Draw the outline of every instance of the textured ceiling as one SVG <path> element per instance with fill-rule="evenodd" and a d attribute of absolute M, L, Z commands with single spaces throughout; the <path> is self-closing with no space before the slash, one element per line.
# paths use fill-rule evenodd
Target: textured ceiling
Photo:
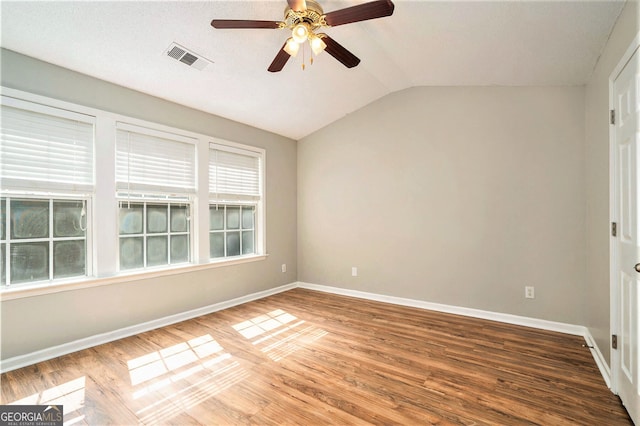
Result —
<path fill-rule="evenodd" d="M 325 52 L 303 71 L 301 67 L 301 54 L 289 60 L 281 73 L 268 73 L 267 68 L 287 37 L 287 30 L 216 30 L 209 25 L 212 19 L 239 19 L 282 20 L 286 0 L 269 1 L 136 1 L 88 1 L 0 2 L 2 47 L 114 83 L 295 139 L 299 139 L 387 94 L 412 86 L 514 85 L 580 85 L 587 82 L 624 3 L 620 1 L 448 1 L 440 2 L 395 0 L 395 13 L 389 17 L 329 28 L 325 32 L 361 59 L 360 66 L 348 70 Z M 199 72 L 163 54 L 173 41 L 212 61 L 212 65 Z M 319 1 L 326 12 L 362 3 L 358 0 L 337 1 Z"/>

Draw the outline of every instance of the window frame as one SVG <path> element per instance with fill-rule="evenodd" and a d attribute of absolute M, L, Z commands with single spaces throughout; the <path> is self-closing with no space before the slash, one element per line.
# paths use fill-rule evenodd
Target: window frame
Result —
<path fill-rule="evenodd" d="M 223 225 L 221 229 L 212 229 L 211 223 L 209 223 L 209 257 L 214 261 L 233 258 L 251 256 L 256 254 L 257 236 L 256 219 L 258 208 L 255 203 L 215 203 L 209 205 L 210 219 L 211 217 L 211 210 L 215 208 L 218 209 L 222 208 Z M 223 235 L 223 248 L 224 254 L 221 256 L 211 256 L 211 236 L 218 234 Z M 228 233 L 239 233 L 239 249 L 240 253 L 236 255 L 228 255 Z M 228 217 L 227 210 L 230 208 L 239 208 L 239 221 L 238 228 L 228 228 Z M 244 232 L 251 232 L 253 235 L 252 241 L 253 253 L 243 253 L 244 237 Z M 248 228 L 244 228 L 244 218 L 243 214 L 245 209 L 252 208 L 252 227 Z"/>
<path fill-rule="evenodd" d="M 114 144 L 116 155 L 114 164 L 118 222 L 117 229 L 117 253 L 116 268 L 118 273 L 127 273 L 131 272 L 176 267 L 170 261 L 170 254 L 167 252 L 167 264 L 149 266 L 147 251 L 149 236 L 146 228 L 147 218 L 147 205 L 153 203 L 166 205 L 183 203 L 188 206 L 188 235 L 189 239 L 188 248 L 188 260 L 179 264 L 194 263 L 194 234 L 197 230 L 193 221 L 194 202 L 198 195 L 198 138 L 188 132 L 149 123 L 140 123 L 140 120 L 118 120 L 115 125 L 116 137 Z M 193 170 L 190 185 L 186 187 L 172 187 L 169 176 L 159 176 L 165 178 L 163 183 L 158 182 L 155 175 L 151 178 L 156 181 L 152 184 L 131 180 L 131 176 L 119 176 L 118 171 L 120 166 L 119 162 L 124 160 L 117 158 L 120 152 L 118 144 L 121 143 L 119 132 L 127 132 L 144 138 L 148 137 L 162 140 L 166 147 L 173 144 L 180 149 L 186 146 L 193 149 L 191 158 Z M 119 219 L 122 202 L 136 204 L 143 204 L 143 232 L 139 235 L 143 240 L 142 266 L 138 268 L 129 268 L 123 269 L 120 257 L 121 243 L 122 239 L 133 238 L 121 235 Z M 131 152 L 127 152 L 126 159 L 128 164 Z M 170 238 L 170 233 L 167 233 L 168 245 Z M 158 159 L 151 156 L 153 161 Z"/>
<path fill-rule="evenodd" d="M 210 142 L 208 148 L 208 164 L 210 164 L 210 158 L 212 150 L 220 150 L 242 155 L 251 156 L 258 159 L 258 187 L 259 197 L 255 197 L 233 196 L 235 195 L 221 196 L 212 192 L 212 188 L 209 188 L 208 198 L 207 213 L 211 206 L 220 205 L 236 206 L 239 205 L 251 205 L 255 207 L 254 218 L 254 253 L 236 256 L 229 256 L 213 258 L 209 256 L 209 261 L 213 263 L 222 263 L 231 260 L 241 258 L 249 258 L 253 256 L 265 256 L 267 252 L 266 247 L 266 156 L 266 150 L 256 147 L 240 144 L 219 139 L 215 139 Z M 211 232 L 210 225 L 207 228 L 207 239 Z M 210 181 L 209 175 L 210 173 L 208 166 L 207 183 Z"/>
<path fill-rule="evenodd" d="M 86 194 L 26 193 L 3 191 L 1 198 L 5 204 L 5 221 L 2 225 L 5 231 L 4 238 L 0 242 L 5 248 L 3 263 L 5 271 L 4 283 L 0 285 L 1 290 L 18 290 L 23 287 L 46 284 L 53 285 L 60 283 L 83 281 L 92 277 L 93 273 L 93 229 L 90 225 L 92 214 L 92 195 Z M 11 267 L 10 256 L 12 244 L 30 243 L 31 242 L 47 242 L 49 252 L 48 259 L 48 278 L 39 280 L 15 283 L 11 283 Z M 7 199 L 14 201 L 19 200 L 30 200 L 48 202 L 48 235 L 44 237 L 26 238 L 11 238 L 11 206 Z M 80 201 L 84 204 L 86 219 L 85 235 L 81 237 L 54 237 L 54 202 Z M 54 248 L 55 242 L 66 241 L 76 241 L 83 240 L 85 245 L 85 271 L 84 275 L 79 275 L 55 278 L 55 257 Z"/>
<path fill-rule="evenodd" d="M 151 195 L 147 194 L 125 194 L 117 196 L 118 206 L 118 222 L 120 221 L 119 211 L 127 204 L 143 204 L 142 221 L 142 232 L 133 234 L 122 234 L 120 231 L 120 223 L 118 223 L 117 248 L 118 250 L 117 265 L 117 269 L 119 273 L 129 274 L 138 271 L 144 271 L 166 269 L 171 269 L 177 266 L 183 266 L 193 264 L 194 254 L 194 247 L 193 202 L 192 197 L 175 197 L 167 196 L 163 197 L 156 194 Z M 122 268 L 120 256 L 120 241 L 124 238 L 143 238 L 143 252 L 142 256 L 143 266 L 138 268 Z M 147 255 L 148 237 L 155 236 L 167 236 L 168 251 L 167 254 L 167 264 L 151 265 L 147 265 Z M 147 225 L 147 205 L 164 205 L 167 209 L 167 232 L 157 233 L 148 232 Z M 175 263 L 171 263 L 170 249 L 171 239 L 172 235 L 187 235 L 189 240 L 188 243 L 188 258 L 186 262 Z M 187 208 L 188 231 L 171 232 L 171 215 L 170 208 L 174 205 L 179 206 L 184 204 Z"/>
<path fill-rule="evenodd" d="M 93 240 L 94 236 L 93 204 L 96 185 L 96 138 L 97 117 L 95 111 L 67 103 L 12 89 L 0 87 L 0 105 L 50 117 L 82 123 L 91 126 L 88 133 L 89 139 L 79 139 L 89 143 L 83 147 L 89 152 L 90 163 L 81 163 L 90 169 L 90 173 L 80 174 L 85 177 L 83 181 L 60 181 L 56 179 L 50 181 L 41 179 L 29 180 L 24 177 L 17 178 L 9 177 L 1 179 L 0 195 L 2 199 L 47 201 L 49 213 L 48 220 L 49 233 L 47 237 L 28 239 L 11 238 L 11 215 L 9 206 L 5 204 L 7 209 L 4 223 L 6 234 L 1 243 L 6 247 L 3 261 L 5 283 L 0 284 L 0 294 L 9 289 L 15 291 L 35 285 L 54 286 L 61 283 L 84 281 L 94 276 L 95 257 Z M 35 242 L 47 242 L 49 254 L 47 278 L 17 283 L 11 283 L 11 244 L 29 243 L 29 239 Z M 86 229 L 84 238 L 54 238 L 54 217 L 53 202 L 66 200 L 82 201 L 85 207 Z M 56 241 L 84 239 L 85 270 L 83 275 L 79 275 L 55 278 L 54 249 Z M 38 130 L 43 122 L 36 121 Z M 43 125 L 48 126 L 50 122 L 45 121 Z M 62 133 L 55 136 L 67 136 Z M 69 159 L 63 156 L 64 161 Z"/>

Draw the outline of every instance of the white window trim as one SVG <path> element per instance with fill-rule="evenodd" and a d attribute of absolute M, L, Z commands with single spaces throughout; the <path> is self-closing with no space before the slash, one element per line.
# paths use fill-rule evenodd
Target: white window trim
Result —
<path fill-rule="evenodd" d="M 86 242 L 92 246 L 88 258 L 87 270 L 92 271 L 93 276 L 65 279 L 56 282 L 24 283 L 0 289 L 0 300 L 10 300 L 79 289 L 131 282 L 264 260 L 268 257 L 266 242 L 267 232 L 266 227 L 266 150 L 259 148 L 168 126 L 19 90 L 0 86 L 0 94 L 21 100 L 68 111 L 72 113 L 95 117 L 95 157 L 101 160 L 96 162 L 94 193 L 91 197 L 91 213 L 87 212 L 93 228 L 91 239 Z M 196 140 L 196 192 L 192 204 L 192 263 L 147 269 L 118 272 L 118 201 L 115 177 L 115 148 L 116 126 L 118 122 L 161 132 L 180 135 L 191 140 Z M 199 171 L 208 170 L 208 152 L 211 143 L 233 148 L 261 153 L 263 161 L 261 168 L 261 204 L 257 218 L 259 227 L 257 246 L 260 253 L 230 258 L 209 259 L 208 234 L 208 211 L 209 207 L 208 174 Z M 35 188 L 19 193 L 40 194 L 44 195 L 45 191 Z M 97 142 L 109 140 L 111 144 Z M 112 167 L 100 167 L 105 164 Z M 11 196 L 19 195 L 12 192 Z"/>
<path fill-rule="evenodd" d="M 64 280 L 51 284 L 47 283 L 21 284 L 15 286 L 21 288 L 8 288 L 0 292 L 0 301 L 19 299 L 74 290 L 84 289 L 114 284 L 131 283 L 161 277 L 177 275 L 193 272 L 262 261 L 268 258 L 267 254 L 263 255 L 256 255 L 234 258 L 230 260 L 220 261 L 214 261 L 203 264 L 197 264 L 181 265 L 150 270 L 138 271 L 129 271 L 120 273 L 116 276 L 80 278 Z"/>

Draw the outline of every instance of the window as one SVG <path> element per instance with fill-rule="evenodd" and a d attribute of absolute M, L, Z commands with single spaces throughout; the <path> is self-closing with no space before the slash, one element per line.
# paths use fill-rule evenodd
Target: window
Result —
<path fill-rule="evenodd" d="M 255 206 L 251 205 L 248 206 L 236 205 L 215 204 L 210 206 L 209 210 L 210 214 L 210 257 L 215 258 L 255 254 Z"/>
<path fill-rule="evenodd" d="M 0 137 L 0 183 L 2 195 L 0 201 L 0 285 L 7 286 L 18 284 L 54 280 L 91 275 L 91 255 L 88 242 L 91 234 L 91 223 L 87 220 L 94 186 L 94 129 L 95 117 L 29 102 L 2 95 Z"/>
<path fill-rule="evenodd" d="M 124 270 L 189 262 L 190 242 L 189 209 L 188 205 L 180 203 L 136 202 L 121 202 L 119 210 L 119 225 L 120 243 L 119 247 L 120 269 Z"/>
<path fill-rule="evenodd" d="M 259 254 L 263 253 L 262 222 L 263 199 L 262 192 L 262 171 L 265 153 L 215 144 L 211 144 L 209 154 L 209 189 L 210 193 L 209 214 L 209 254 L 212 259 Z"/>
<path fill-rule="evenodd" d="M 191 226 L 190 215 L 193 196 L 195 192 L 195 140 L 177 135 L 125 124 L 118 123 L 116 146 L 116 175 L 119 203 L 119 269 L 124 270 L 163 266 L 191 262 Z"/>
<path fill-rule="evenodd" d="M 196 263 L 218 265 L 262 260 L 265 256 L 265 198 L 264 181 L 266 154 L 264 149 L 213 139 L 208 136 L 3 87 L 0 97 L 0 293 L 22 298 L 22 291 L 48 293 L 47 284 L 78 282 L 83 286 L 92 278 L 111 278 L 120 272 L 166 274 L 166 270 Z M 38 290 L 29 287 L 34 282 Z"/>
<path fill-rule="evenodd" d="M 1 214 L 0 249 L 2 274 L 1 283 L 7 285 L 50 280 L 87 275 L 87 258 L 86 254 L 87 240 L 86 199 L 64 199 L 14 198 L 7 197 L 0 200 Z"/>

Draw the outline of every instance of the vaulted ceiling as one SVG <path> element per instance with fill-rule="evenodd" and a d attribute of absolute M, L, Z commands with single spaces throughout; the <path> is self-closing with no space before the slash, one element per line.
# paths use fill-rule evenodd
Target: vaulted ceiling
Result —
<path fill-rule="evenodd" d="M 240 1 L 70 1 L 0 1 L 2 47 L 120 85 L 295 139 L 299 139 L 387 94 L 413 86 L 436 86 L 497 85 L 516 86 L 581 85 L 587 82 L 611 31 L 624 5 L 623 1 L 419 1 L 396 0 L 393 16 L 329 28 L 325 32 L 362 60 L 356 68 L 348 69 L 325 52 L 314 58 L 314 65 L 309 65 L 309 49 L 306 53 L 307 68 L 302 70 L 302 54 L 290 59 L 280 73 L 269 73 L 267 68 L 290 33 L 286 30 L 260 29 L 221 30 L 210 27 L 211 19 L 282 20 L 286 0 Z M 166 51 L 173 42 L 213 62 L 201 71 L 168 57 Z M 360 0 L 319 0 L 325 13 L 365 2 Z"/>

